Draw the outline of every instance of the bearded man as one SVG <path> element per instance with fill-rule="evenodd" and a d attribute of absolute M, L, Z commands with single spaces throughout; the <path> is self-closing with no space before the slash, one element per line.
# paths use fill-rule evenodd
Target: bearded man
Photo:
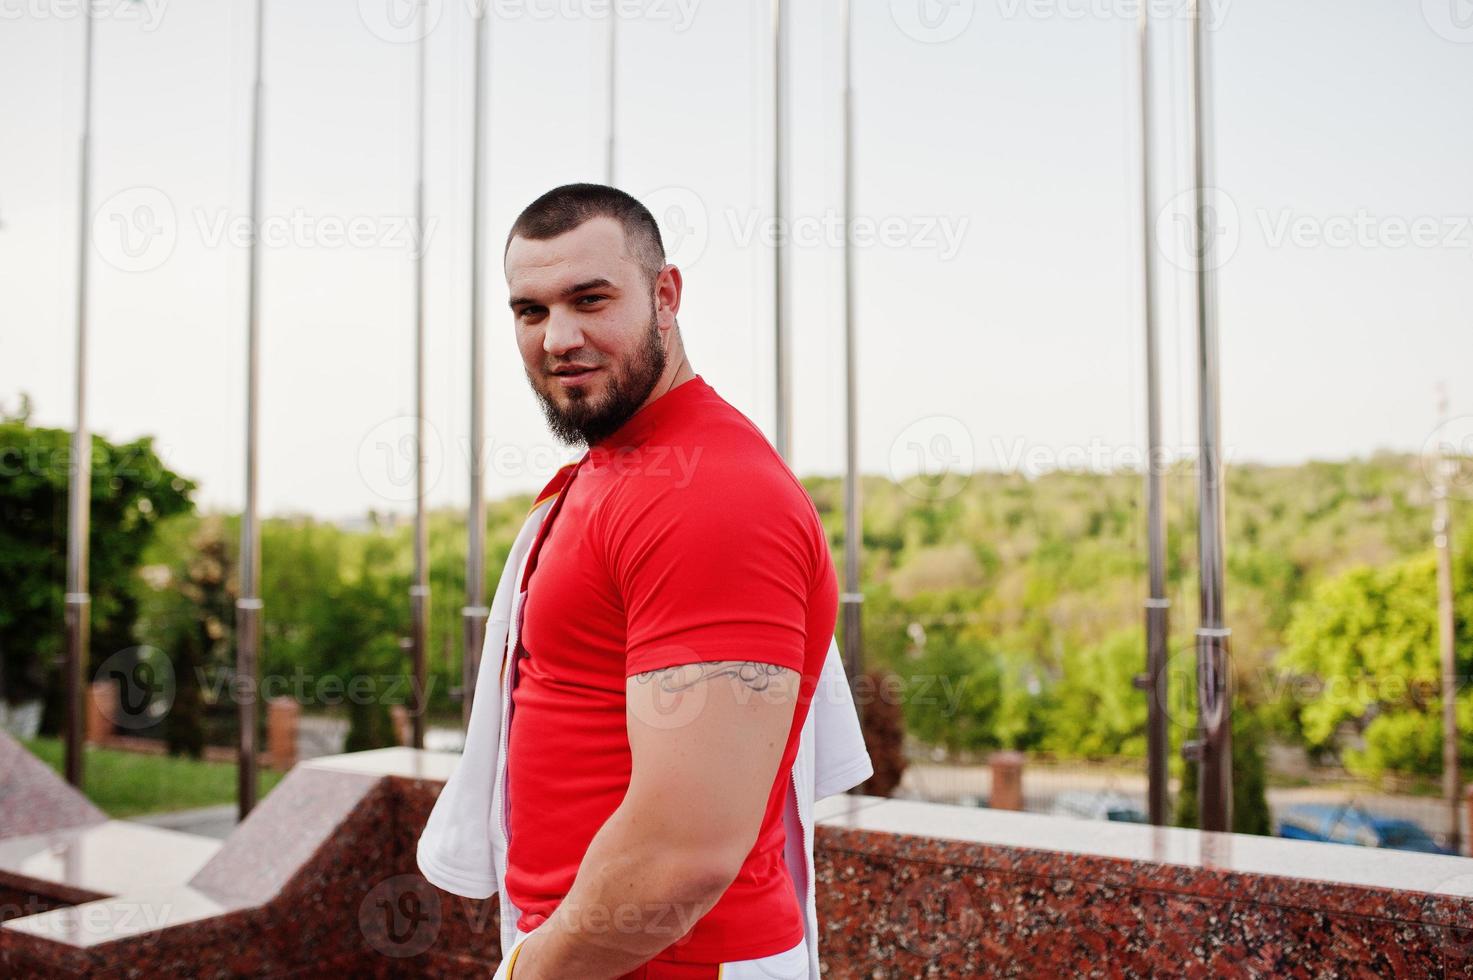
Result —
<path fill-rule="evenodd" d="M 555 497 L 529 554 L 508 655 L 504 800 L 506 853 L 502 909 L 520 913 L 500 973 L 510 979 L 809 977 L 804 914 L 784 853 L 807 842 L 789 840 L 783 813 L 800 732 L 834 636 L 838 588 L 823 528 L 810 497 L 759 429 L 694 372 L 677 321 L 683 285 L 680 269 L 666 262 L 657 222 L 635 198 L 609 186 L 573 183 L 547 192 L 522 211 L 507 237 L 504 261 L 517 342 L 530 384 L 556 437 L 587 450 L 548 487 Z"/>

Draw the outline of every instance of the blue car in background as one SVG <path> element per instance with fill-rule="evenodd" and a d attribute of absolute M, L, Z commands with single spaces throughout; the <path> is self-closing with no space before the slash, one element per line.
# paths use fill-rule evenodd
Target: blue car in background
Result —
<path fill-rule="evenodd" d="M 1378 817 L 1353 804 L 1302 804 L 1285 808 L 1279 817 L 1277 835 L 1283 838 L 1327 842 L 1440 854 L 1450 854 L 1450 850 L 1438 844 L 1421 826 L 1410 820 Z"/>

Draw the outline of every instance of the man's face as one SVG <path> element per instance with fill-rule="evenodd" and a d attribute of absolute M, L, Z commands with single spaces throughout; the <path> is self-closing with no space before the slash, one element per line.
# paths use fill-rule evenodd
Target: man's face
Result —
<path fill-rule="evenodd" d="M 646 402 L 666 367 L 663 312 L 673 324 L 673 309 L 656 297 L 672 272 L 678 297 L 678 272 L 667 266 L 654 287 L 627 249 L 622 226 L 612 218 L 596 217 L 548 241 L 514 237 L 507 251 L 505 265 L 518 344 L 528 377 L 554 433 L 565 442 L 596 442 L 614 431 Z"/>

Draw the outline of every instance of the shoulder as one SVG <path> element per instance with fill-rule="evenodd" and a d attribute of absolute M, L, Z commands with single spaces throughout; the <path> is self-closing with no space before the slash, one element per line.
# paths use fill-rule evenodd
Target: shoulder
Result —
<path fill-rule="evenodd" d="M 707 514 L 735 521 L 781 521 L 785 519 L 817 526 L 817 514 L 805 489 L 755 424 L 727 403 L 714 397 L 715 405 L 703 406 L 701 412 L 656 434 L 642 444 L 608 452 L 591 451 L 588 463 L 612 476 L 606 501 L 612 516 L 631 517 L 657 510 L 669 519 Z"/>
<path fill-rule="evenodd" d="M 601 550 L 615 567 L 656 555 L 677 556 L 686 568 L 702 554 L 710 560 L 741 563 L 797 563 L 810 576 L 821 574 L 827 557 L 827 538 L 812 499 L 763 434 L 748 418 L 724 402 L 680 425 L 668 427 L 640 445 L 587 460 L 606 489 L 600 496 L 597 528 Z"/>
<path fill-rule="evenodd" d="M 529 515 L 540 506 L 548 501 L 558 494 L 570 479 L 578 464 L 574 461 L 561 466 L 538 493 L 528 511 Z"/>

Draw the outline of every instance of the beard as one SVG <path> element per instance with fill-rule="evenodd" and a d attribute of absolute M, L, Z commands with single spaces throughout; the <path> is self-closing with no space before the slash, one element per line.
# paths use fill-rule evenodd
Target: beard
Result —
<path fill-rule="evenodd" d="M 649 324 L 641 344 L 633 353 L 628 363 L 621 366 L 607 365 L 609 376 L 601 393 L 597 394 L 578 388 L 564 389 L 569 401 L 565 407 L 557 404 L 543 385 L 552 385 L 544 378 L 540 380 L 527 371 L 528 377 L 552 433 L 563 443 L 592 445 L 614 433 L 644 404 L 666 368 L 667 356 L 660 338 L 656 313 L 652 304 Z"/>

